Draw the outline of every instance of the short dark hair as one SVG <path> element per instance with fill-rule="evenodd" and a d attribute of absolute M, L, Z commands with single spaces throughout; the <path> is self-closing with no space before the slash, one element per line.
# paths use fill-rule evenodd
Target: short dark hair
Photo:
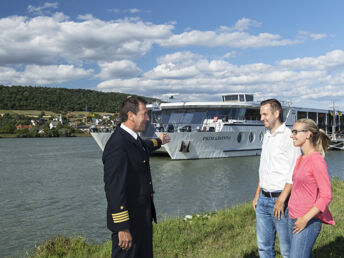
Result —
<path fill-rule="evenodd" d="M 279 111 L 279 118 L 280 122 L 283 122 L 283 112 L 281 104 L 278 100 L 273 98 L 274 99 L 268 99 L 261 102 L 260 105 L 261 106 L 268 104 L 270 104 L 271 108 L 271 112 L 274 113 L 275 111 Z"/>
<path fill-rule="evenodd" d="M 122 102 L 120 112 L 121 121 L 125 123 L 128 119 L 128 112 L 130 111 L 134 113 L 136 115 L 139 110 L 139 105 L 140 103 L 146 106 L 147 102 L 144 98 L 137 96 L 130 96 Z"/>

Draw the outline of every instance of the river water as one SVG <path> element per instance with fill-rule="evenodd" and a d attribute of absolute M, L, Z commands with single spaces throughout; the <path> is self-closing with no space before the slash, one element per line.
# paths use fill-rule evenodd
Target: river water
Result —
<path fill-rule="evenodd" d="M 34 245 L 59 234 L 70 236 L 84 236 L 89 241 L 97 242 L 110 239 L 110 234 L 106 227 L 106 203 L 103 188 L 103 169 L 100 150 L 92 138 L 86 137 L 79 138 L 7 139 L 0 139 L 0 257 L 9 256 L 22 256 L 27 251 L 32 252 Z M 252 200 L 257 184 L 259 156 L 219 159 L 171 161 L 168 157 L 152 157 L 151 162 L 153 182 L 155 191 L 155 200 L 158 216 L 160 221 L 172 216 L 182 216 L 204 211 L 213 211 Z M 331 177 L 337 176 L 344 181 L 344 152 L 336 151 L 330 151 L 326 157 Z"/>

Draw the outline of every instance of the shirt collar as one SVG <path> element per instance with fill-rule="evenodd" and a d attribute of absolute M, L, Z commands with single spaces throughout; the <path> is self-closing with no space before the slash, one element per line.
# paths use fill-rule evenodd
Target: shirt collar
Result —
<path fill-rule="evenodd" d="M 136 134 L 138 133 L 136 133 L 132 130 L 123 124 L 121 124 L 120 127 L 127 132 L 136 140 L 137 140 L 138 135 Z"/>
<path fill-rule="evenodd" d="M 285 131 L 286 127 L 285 123 L 282 123 L 272 135 L 269 129 L 267 132 L 269 137 L 270 136 L 274 136 L 279 133 L 283 133 Z"/>

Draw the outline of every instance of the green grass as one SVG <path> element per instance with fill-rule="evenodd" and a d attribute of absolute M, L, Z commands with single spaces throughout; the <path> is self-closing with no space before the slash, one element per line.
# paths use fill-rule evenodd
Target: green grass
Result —
<path fill-rule="evenodd" d="M 15 138 L 18 136 L 15 134 L 0 134 L 0 138 Z"/>
<path fill-rule="evenodd" d="M 170 218 L 154 226 L 154 251 L 155 257 L 248 257 L 258 257 L 255 232 L 255 214 L 250 203 L 247 203 L 236 207 L 211 213 L 206 213 L 197 215 L 193 215 L 192 219 L 186 219 Z M 336 226 L 324 225 L 322 230 L 317 240 L 313 250 L 315 257 L 341 257 L 344 253 L 344 182 L 336 179 L 332 181 L 333 194 L 333 198 L 330 209 L 337 224 Z M 111 241 L 99 244 L 93 243 L 87 243 L 82 237 L 70 238 L 59 236 L 57 238 L 48 240 L 37 247 L 31 257 L 39 258 L 46 257 L 111 257 Z M 277 240 L 277 257 L 281 257 L 278 246 Z"/>
<path fill-rule="evenodd" d="M 4 114 L 7 113 L 12 115 L 14 114 L 23 115 L 31 117 L 38 117 L 41 113 L 43 111 L 38 110 L 0 110 L 0 114 Z M 48 111 L 44 111 L 45 112 L 45 116 L 49 116 L 56 115 L 54 112 Z"/>

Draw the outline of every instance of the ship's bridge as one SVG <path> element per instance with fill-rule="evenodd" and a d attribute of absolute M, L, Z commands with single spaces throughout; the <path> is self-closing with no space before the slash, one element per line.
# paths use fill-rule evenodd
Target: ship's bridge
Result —
<path fill-rule="evenodd" d="M 254 97 L 253 94 L 239 93 L 234 93 L 236 94 L 231 94 L 223 95 L 222 98 L 223 102 L 252 102 L 254 101 Z"/>

